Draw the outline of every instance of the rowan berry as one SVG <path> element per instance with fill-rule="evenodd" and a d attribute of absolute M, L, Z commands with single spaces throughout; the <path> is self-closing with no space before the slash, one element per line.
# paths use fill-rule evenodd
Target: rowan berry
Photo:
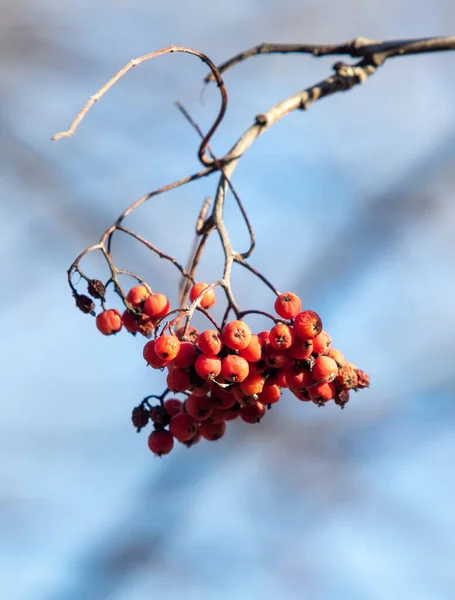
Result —
<path fill-rule="evenodd" d="M 75 300 L 77 308 L 82 312 L 86 314 L 91 314 L 93 317 L 95 314 L 95 304 L 92 299 L 85 295 L 81 295 L 76 293 L 74 293 Z"/>
<path fill-rule="evenodd" d="M 139 433 L 141 429 L 147 425 L 150 417 L 150 413 L 144 406 L 140 405 L 133 409 L 131 418 L 133 425 L 137 430 Z"/>
<path fill-rule="evenodd" d="M 161 430 L 156 430 L 151 433 L 148 439 L 148 445 L 151 451 L 155 454 L 159 456 L 165 455 L 170 453 L 173 448 L 174 444 L 173 438 L 172 434 L 168 431 L 164 429 L 159 429 Z"/>
<path fill-rule="evenodd" d="M 247 377 L 249 373 L 249 365 L 247 361 L 240 356 L 236 355 L 229 355 L 221 361 L 221 376 L 228 381 L 233 382 L 240 382 L 244 381 Z"/>
<path fill-rule="evenodd" d="M 210 417 L 213 409 L 213 405 L 211 399 L 207 395 L 201 396 L 191 394 L 185 401 L 185 409 L 187 413 L 197 421 L 203 421 Z"/>
<path fill-rule="evenodd" d="M 151 295 L 149 291 L 146 286 L 142 285 L 137 285 L 130 289 L 126 297 L 126 299 L 129 303 L 135 307 L 140 307 L 147 298 Z"/>
<path fill-rule="evenodd" d="M 164 400 L 163 406 L 171 418 L 177 414 L 181 412 L 183 412 L 183 405 L 182 401 L 176 398 L 170 398 L 165 401 Z"/>
<path fill-rule="evenodd" d="M 316 312 L 310 310 L 306 310 L 299 313 L 295 318 L 293 328 L 294 326 L 294 331 L 297 337 L 304 340 L 313 339 L 322 331 L 322 322 L 319 316 Z"/>
<path fill-rule="evenodd" d="M 263 404 L 257 401 L 255 401 L 250 404 L 241 407 L 240 412 L 240 418 L 247 423 L 253 424 L 255 423 L 259 423 L 262 418 L 265 414 L 266 408 Z"/>
<path fill-rule="evenodd" d="M 246 323 L 240 320 L 235 320 L 226 324 L 222 332 L 222 340 L 227 347 L 236 350 L 241 350 L 247 347 L 251 341 L 252 334 L 250 329 Z"/>
<path fill-rule="evenodd" d="M 122 326 L 122 320 L 121 315 L 119 311 L 115 309 L 109 309 L 100 313 L 96 318 L 96 325 L 99 331 L 104 335 L 111 335 L 116 333 L 121 330 Z"/>
<path fill-rule="evenodd" d="M 202 379 L 195 371 L 194 376 L 191 376 L 191 380 L 190 385 L 188 389 L 192 394 L 197 395 L 205 395 L 210 393 L 213 387 L 212 380 Z"/>
<path fill-rule="evenodd" d="M 302 308 L 302 304 L 300 298 L 295 294 L 290 292 L 279 294 L 275 302 L 274 306 L 275 310 L 279 316 L 285 319 L 291 319 L 296 317 L 300 312 Z"/>
<path fill-rule="evenodd" d="M 172 362 L 175 367 L 184 369 L 188 368 L 194 364 L 197 356 L 197 352 L 196 348 L 192 342 L 182 341 L 180 343 L 179 350 L 177 355 Z"/>
<path fill-rule="evenodd" d="M 334 400 L 335 404 L 336 404 L 342 408 L 346 405 L 350 398 L 350 392 L 347 390 L 342 390 L 339 392 L 335 394 Z"/>
<path fill-rule="evenodd" d="M 200 306 L 205 309 L 209 308 L 214 305 L 216 301 L 216 296 L 213 288 L 204 293 L 200 301 Z M 190 291 L 190 299 L 193 303 L 198 297 L 209 285 L 205 283 L 200 282 L 193 285 Z"/>
<path fill-rule="evenodd" d="M 219 423 L 225 421 L 226 413 L 226 411 L 216 407 L 214 407 L 208 419 L 207 420 L 211 423 Z"/>
<path fill-rule="evenodd" d="M 279 350 L 285 350 L 291 347 L 295 339 L 295 335 L 292 328 L 284 324 L 279 323 L 273 327 L 270 331 L 269 342 L 272 347 Z"/>
<path fill-rule="evenodd" d="M 105 292 L 106 292 L 104 284 L 99 280 L 94 279 L 89 282 L 88 287 L 88 293 L 93 297 L 99 299 L 104 300 L 105 296 Z"/>
<path fill-rule="evenodd" d="M 258 396 L 258 400 L 261 404 L 266 405 L 273 404 L 279 401 L 281 393 L 280 386 L 276 385 L 271 385 L 266 382 L 264 386 L 263 390 Z"/>
<path fill-rule="evenodd" d="M 363 371 L 359 369 L 356 369 L 358 380 L 357 389 L 362 389 L 366 387 L 369 387 L 370 383 L 370 377 Z"/>
<path fill-rule="evenodd" d="M 206 379 L 213 379 L 217 377 L 220 373 L 221 369 L 221 360 L 215 356 L 211 357 L 204 354 L 200 354 L 197 358 L 195 362 L 195 369 L 197 373 L 201 378 Z"/>
<path fill-rule="evenodd" d="M 221 409 L 226 410 L 232 408 L 236 402 L 236 397 L 229 391 L 225 390 L 219 386 L 215 385 L 211 393 L 211 398 L 213 405 Z"/>
<path fill-rule="evenodd" d="M 199 335 L 199 331 L 194 327 L 190 325 L 189 325 L 185 336 L 185 340 L 183 340 L 183 335 L 185 331 L 185 326 L 183 326 L 179 327 L 176 331 L 176 335 L 181 341 L 185 341 L 187 340 L 196 343 L 197 339 Z"/>
<path fill-rule="evenodd" d="M 306 402 L 311 401 L 311 397 L 310 396 L 309 391 L 304 389 L 305 390 L 292 390 L 293 395 L 298 399 L 301 401 Z"/>
<path fill-rule="evenodd" d="M 180 342 L 175 335 L 160 335 L 156 340 L 155 348 L 155 353 L 162 359 L 168 361 L 172 361 L 178 354 L 180 347 Z"/>
<path fill-rule="evenodd" d="M 170 419 L 170 415 L 164 406 L 159 405 L 157 406 L 152 406 L 149 411 L 150 419 L 155 425 L 168 426 Z"/>
<path fill-rule="evenodd" d="M 250 363 L 255 363 L 261 360 L 263 355 L 263 350 L 265 346 L 265 342 L 255 334 L 252 334 L 250 343 L 247 347 L 240 350 L 238 354 Z"/>
<path fill-rule="evenodd" d="M 313 350 L 313 340 L 304 340 L 297 338 L 294 342 L 292 346 L 288 349 L 289 356 L 297 360 L 304 360 L 308 358 L 312 354 Z"/>
<path fill-rule="evenodd" d="M 152 368 L 157 369 L 164 367 L 168 361 L 165 359 L 160 358 L 157 354 L 155 350 L 156 340 L 151 340 L 146 343 L 143 349 L 143 356 L 146 361 Z"/>
<path fill-rule="evenodd" d="M 344 366 L 338 370 L 338 373 L 334 381 L 336 387 L 338 391 L 352 389 L 358 387 L 358 376 L 356 370 L 350 366 Z"/>
<path fill-rule="evenodd" d="M 194 437 L 184 442 L 181 442 L 188 448 L 190 448 L 198 444 L 202 437 L 199 431 L 200 430 L 198 430 Z"/>
<path fill-rule="evenodd" d="M 223 346 L 220 335 L 217 330 L 206 330 L 199 334 L 197 341 L 197 345 L 200 351 L 207 355 L 212 356 L 219 354 Z"/>
<path fill-rule="evenodd" d="M 328 354 L 328 349 L 329 351 L 332 341 L 330 335 L 325 331 L 321 331 L 313 340 L 313 353 L 319 355 L 324 354 Z"/>
<path fill-rule="evenodd" d="M 236 405 L 230 409 L 225 410 L 223 411 L 224 417 L 224 421 L 231 421 L 237 419 L 240 415 L 240 405 Z"/>
<path fill-rule="evenodd" d="M 196 420 L 187 413 L 181 412 L 171 418 L 169 426 L 169 431 L 178 441 L 183 442 L 187 441 L 194 437 L 198 432 L 198 426 Z"/>
<path fill-rule="evenodd" d="M 260 373 L 256 372 L 250 372 L 246 378 L 241 382 L 239 386 L 244 395 L 249 396 L 260 394 L 262 392 L 266 380 Z"/>
<path fill-rule="evenodd" d="M 209 441 L 215 441 L 221 438 L 225 433 L 226 429 L 226 425 L 225 421 L 215 422 L 203 421 L 199 427 L 199 431 L 204 438 Z"/>
<path fill-rule="evenodd" d="M 311 371 L 304 367 L 300 365 L 291 365 L 286 368 L 285 373 L 286 381 L 289 387 L 292 391 L 304 389 L 314 384 L 313 376 Z"/>
<path fill-rule="evenodd" d="M 265 354 L 264 359 L 266 364 L 270 367 L 275 369 L 279 369 L 286 366 L 290 363 L 292 359 L 290 358 L 287 350 L 279 350 L 268 344 L 265 349 Z"/>
<path fill-rule="evenodd" d="M 266 385 L 276 385 L 281 388 L 287 388 L 288 386 L 286 379 L 286 370 L 287 366 L 279 369 L 270 369 L 268 372 L 268 376 L 266 381 Z"/>
<path fill-rule="evenodd" d="M 263 341 L 265 345 L 269 344 L 270 340 L 270 332 L 268 331 L 263 331 L 258 334 L 258 338 L 259 338 Z"/>
<path fill-rule="evenodd" d="M 330 347 L 328 351 L 328 356 L 335 360 L 335 361 L 340 368 L 344 366 L 345 366 L 346 362 L 343 354 L 338 350 L 334 348 Z"/>
<path fill-rule="evenodd" d="M 320 405 L 327 402 L 335 397 L 336 391 L 335 386 L 333 382 L 323 382 L 315 385 L 309 388 L 308 390 L 310 397 L 315 403 Z"/>
<path fill-rule="evenodd" d="M 128 332 L 133 334 L 140 333 L 146 337 L 150 337 L 155 328 L 154 324 L 150 317 L 142 313 L 137 315 L 133 313 L 126 309 L 122 315 L 122 321 L 123 325 Z"/>
<path fill-rule="evenodd" d="M 338 366 L 334 360 L 327 356 L 318 356 L 315 360 L 312 370 L 312 374 L 313 378 L 316 383 L 332 381 L 336 376 L 338 372 Z"/>
<path fill-rule="evenodd" d="M 176 368 L 169 371 L 166 380 L 167 386 L 171 391 L 178 392 L 178 391 L 183 392 L 189 388 L 190 384 L 190 376 L 188 372 L 183 369 Z"/>
<path fill-rule="evenodd" d="M 154 320 L 158 320 L 167 315 L 170 309 L 170 303 L 167 297 L 163 294 L 159 293 L 155 293 L 147 297 L 144 302 L 143 307 L 144 312 L 151 318 Z"/>

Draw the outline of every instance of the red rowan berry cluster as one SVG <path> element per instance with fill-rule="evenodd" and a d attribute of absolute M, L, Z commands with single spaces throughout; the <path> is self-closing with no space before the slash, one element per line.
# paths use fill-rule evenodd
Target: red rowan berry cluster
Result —
<path fill-rule="evenodd" d="M 132 421 L 138 432 L 151 422 L 153 430 L 148 439 L 150 450 L 158 456 L 170 453 L 176 440 L 189 447 L 203 438 L 213 442 L 224 435 L 227 422 L 239 418 L 247 423 L 258 423 L 269 409 L 280 400 L 282 390 L 287 388 L 298 400 L 323 406 L 331 401 L 343 408 L 352 392 L 369 386 L 369 376 L 344 358 L 340 351 L 333 348 L 330 335 L 324 330 L 319 315 L 312 310 L 303 310 L 300 298 L 291 292 L 281 294 L 249 261 L 256 244 L 253 228 L 241 199 L 230 179 L 241 157 L 256 139 L 291 110 L 303 107 L 301 92 L 260 115 L 221 159 L 214 155 L 210 142 L 226 113 L 228 95 L 221 73 L 230 61 L 219 69 L 205 54 L 190 48 L 171 46 L 132 60 L 90 98 L 67 131 L 60 132 L 53 139 L 71 136 L 91 106 L 131 68 L 146 60 L 172 52 L 183 52 L 199 57 L 212 71 L 207 80 L 216 80 L 221 103 L 215 120 L 206 134 L 179 103 L 179 110 L 202 139 L 196 153 L 203 169 L 144 195 L 129 206 L 102 235 L 99 242 L 84 250 L 68 268 L 68 282 L 78 307 L 82 312 L 96 316 L 96 325 L 101 334 L 110 336 L 124 329 L 133 335 L 140 334 L 149 339 L 143 349 L 143 358 L 153 369 L 166 370 L 166 388 L 162 395 L 148 395 L 132 412 Z M 212 174 L 219 176 L 214 199 L 205 199 L 195 225 L 196 239 L 191 259 L 186 270 L 177 260 L 125 225 L 127 217 L 150 199 Z M 165 294 L 154 292 L 139 275 L 115 265 L 112 251 L 113 239 L 120 235 L 131 238 L 178 270 L 181 280 L 179 303 L 173 309 Z M 275 294 L 275 316 L 257 309 L 241 311 L 230 284 L 233 264 L 248 270 Z M 217 232 L 224 257 L 221 279 L 209 285 L 195 280 L 198 264 L 212 232 Z M 249 243 L 242 253 L 234 249 L 223 216 L 228 191 L 235 201 L 249 236 Z M 105 259 L 110 275 L 105 283 L 88 277 L 81 269 L 80 262 L 92 252 L 100 252 Z M 252 313 L 261 314 L 271 319 L 274 325 L 268 330 L 253 334 L 243 318 Z M 224 291 L 227 307 L 219 325 L 208 310 L 215 304 L 215 290 L 218 285 Z M 110 285 L 123 302 L 123 312 L 106 306 L 106 290 Z M 201 312 L 214 327 L 200 332 L 190 324 L 195 311 Z M 342 71 L 336 69 L 340 91 L 355 83 L 356 78 L 343 79 Z M 123 277 L 133 277 L 138 283 L 125 294 L 119 281 Z M 74 275 L 85 281 L 89 295 L 79 293 L 73 279 Z M 333 91 L 334 79 L 330 76 L 326 88 Z M 96 315 L 95 301 L 100 301 L 102 311 Z M 182 399 L 168 396 L 181 393 Z M 314 96 L 311 87 L 307 97 Z M 235 320 L 228 321 L 232 311 Z"/>
<path fill-rule="evenodd" d="M 132 421 L 138 432 L 149 423 L 153 423 L 153 430 L 148 439 L 150 450 L 159 456 L 170 453 L 176 440 L 189 447 L 195 445 L 202 438 L 211 441 L 219 440 L 225 433 L 227 422 L 239 418 L 247 423 L 259 423 L 269 408 L 280 400 L 282 388 L 287 388 L 299 401 L 312 402 L 321 406 L 332 400 L 342 408 L 349 400 L 350 390 L 356 391 L 369 385 L 369 377 L 354 365 L 345 361 L 341 352 L 333 348 L 329 334 L 322 329 L 322 322 L 318 314 L 310 310 L 302 310 L 300 298 L 292 293 L 279 294 L 275 302 L 275 310 L 278 316 L 270 330 L 254 334 L 243 320 L 237 319 L 218 327 L 200 332 L 189 324 L 172 329 L 169 322 L 158 335 L 159 323 L 171 315 L 169 299 L 162 294 L 153 294 L 144 286 L 137 286 L 128 291 L 127 300 L 140 311 L 140 320 L 148 323 L 147 329 L 140 332 L 146 335 L 155 332 L 155 338 L 147 342 L 143 349 L 143 358 L 154 369 L 167 369 L 167 388 L 161 396 L 148 396 L 132 412 Z M 131 325 L 128 310 L 121 316 L 117 310 L 107 310 L 97 316 L 97 325 L 102 333 L 109 335 L 120 330 L 123 324 L 130 333 L 137 333 L 137 320 Z M 205 308 L 211 307 L 215 302 L 215 294 L 212 288 L 204 292 L 208 285 L 200 283 L 191 287 L 190 298 Z M 165 398 L 172 393 L 184 393 L 185 399 Z M 159 399 L 160 405 L 150 405 L 151 398 Z"/>

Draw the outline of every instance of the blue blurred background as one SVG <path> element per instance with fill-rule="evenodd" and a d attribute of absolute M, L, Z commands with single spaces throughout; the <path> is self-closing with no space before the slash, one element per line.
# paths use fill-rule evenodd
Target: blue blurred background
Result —
<path fill-rule="evenodd" d="M 136 434 L 130 423 L 131 408 L 146 395 L 163 389 L 163 374 L 146 369 L 141 355 L 143 340 L 124 335 L 106 339 L 95 330 L 94 321 L 76 310 L 66 282 L 66 269 L 79 251 L 95 242 L 125 206 L 143 194 L 197 170 L 197 136 L 172 104 L 179 99 L 206 132 L 220 103 L 215 85 L 201 94 L 205 66 L 193 57 L 170 54 L 136 68 L 93 108 L 73 138 L 51 144 L 49 137 L 67 126 L 89 96 L 129 59 L 171 44 L 195 46 L 217 62 L 262 41 L 332 43 L 358 36 L 385 39 L 451 34 L 455 32 L 455 5 L 452 0 L 314 1 L 147 2 L 143 0 L 7 1 L 1 3 L 0 137 L 1 323 L 0 550 L 1 596 L 6 600 L 266 599 L 371 600 L 443 600 L 455 598 L 455 411 L 454 407 L 455 299 L 455 55 L 449 53 L 391 60 L 363 86 L 317 103 L 308 111 L 290 115 L 259 139 L 240 163 L 233 179 L 258 234 L 252 263 L 267 274 L 279 289 L 299 292 L 306 306 L 320 312 L 337 348 L 372 376 L 372 388 L 355 396 L 345 410 L 302 404 L 288 394 L 258 427 L 232 422 L 222 442 L 179 449 L 161 461 L 147 451 L 147 433 Z M 259 112 L 328 75 L 334 60 L 297 56 L 256 57 L 225 74 L 229 95 L 228 117 L 212 143 L 218 155 L 224 154 Z M 131 217 L 130 226 L 184 261 L 192 243 L 192 226 L 205 196 L 214 194 L 216 179 L 211 177 L 152 201 Z M 139 272 L 175 301 L 176 273 L 126 239 L 115 246 L 119 265 Z M 242 307 L 270 309 L 273 297 L 246 272 L 235 271 L 236 294 Z M 230 197 L 225 220 L 239 251 L 247 245 L 246 234 Z M 215 238 L 201 267 L 201 280 L 212 281 L 219 273 L 220 255 Z M 91 276 L 105 276 L 101 261 L 86 261 Z M 253 321 L 259 331 L 267 323 Z"/>

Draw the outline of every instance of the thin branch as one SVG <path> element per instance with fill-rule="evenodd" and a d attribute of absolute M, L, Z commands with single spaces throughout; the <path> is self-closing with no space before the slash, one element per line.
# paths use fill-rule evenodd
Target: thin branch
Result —
<path fill-rule="evenodd" d="M 203 139 L 198 150 L 198 157 L 204 166 L 212 166 L 212 161 L 205 156 L 205 152 L 210 140 L 224 117 L 227 107 L 227 92 L 222 78 L 215 64 L 204 54 L 194 49 L 181 46 L 170 46 L 148 54 L 132 59 L 123 67 L 103 86 L 92 96 L 89 99 L 73 121 L 68 130 L 57 133 L 51 139 L 55 141 L 64 137 L 71 137 L 74 133 L 81 122 L 92 106 L 124 75 L 134 67 L 146 61 L 164 54 L 180 52 L 190 54 L 198 57 L 210 68 L 213 78 L 217 83 L 220 90 L 221 98 L 221 106 L 218 114 L 212 126 L 207 134 Z"/>
<path fill-rule="evenodd" d="M 239 195 L 235 189 L 231 181 L 226 177 L 229 186 L 232 192 L 243 217 L 250 239 L 250 245 L 247 251 L 240 254 L 244 258 L 248 258 L 253 253 L 255 246 L 255 237 L 253 228 L 242 202 Z M 198 124 L 194 121 L 189 113 L 181 103 L 177 101 L 176 104 L 178 108 L 184 116 L 202 138 L 204 138 L 204 135 Z M 207 149 L 216 165 L 216 158 L 209 145 Z M 222 160 L 219 169 L 223 174 L 225 174 Z"/>
<path fill-rule="evenodd" d="M 359 37 L 345 43 L 324 45 L 316 44 L 293 44 L 263 43 L 239 53 L 218 66 L 219 73 L 223 73 L 227 70 L 253 56 L 264 54 L 286 54 L 293 53 L 309 54 L 315 57 L 320 57 L 333 55 L 348 56 L 355 58 L 364 58 L 370 60 L 377 66 L 389 58 L 406 55 L 455 50 L 455 36 L 426 38 L 380 42 L 375 40 Z M 206 83 L 215 80 L 211 72 L 203 79 Z M 375 62 L 379 57 L 379 63 Z"/>
<path fill-rule="evenodd" d="M 116 226 L 117 230 L 129 235 L 144 245 L 155 253 L 161 258 L 170 262 L 178 269 L 182 276 L 194 282 L 194 281 L 188 272 L 180 265 L 175 258 L 163 252 L 156 247 L 147 240 L 138 234 L 122 226 Z"/>

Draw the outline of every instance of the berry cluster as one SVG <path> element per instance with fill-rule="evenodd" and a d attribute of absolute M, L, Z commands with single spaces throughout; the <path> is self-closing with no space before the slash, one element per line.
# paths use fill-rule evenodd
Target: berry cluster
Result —
<path fill-rule="evenodd" d="M 369 376 L 351 363 L 346 362 L 341 352 L 333 348 L 330 335 L 324 330 L 319 315 L 312 310 L 303 310 L 300 298 L 291 292 L 278 295 L 274 307 L 278 316 L 270 330 L 254 334 L 243 320 L 238 319 L 227 323 L 221 328 L 210 329 L 200 332 L 188 323 L 173 330 L 174 325 L 187 313 L 176 310 L 180 315 L 159 332 L 160 324 L 171 315 L 170 302 L 165 295 L 151 292 L 146 285 L 138 285 L 130 290 L 126 297 L 127 308 L 123 314 L 114 309 L 105 310 L 96 317 L 96 326 L 105 336 L 117 333 L 123 327 L 132 334 L 140 333 L 148 337 L 155 336 L 143 347 L 143 358 L 154 369 L 167 369 L 167 390 L 160 396 L 148 396 L 133 410 L 132 421 L 138 432 L 151 421 L 154 428 L 148 439 L 149 449 L 158 456 L 170 453 L 176 440 L 189 447 L 195 445 L 202 438 L 211 441 L 217 440 L 225 434 L 227 421 L 239 418 L 248 423 L 258 423 L 272 405 L 278 402 L 283 388 L 287 388 L 299 401 L 312 402 L 320 406 L 332 400 L 342 408 L 348 402 L 351 389 L 356 391 L 369 385 Z M 190 291 L 190 299 L 204 309 L 210 308 L 216 300 L 214 291 L 204 283 L 195 283 Z M 101 297 L 100 281 L 88 287 L 92 296 Z M 186 399 L 166 398 L 169 393 L 183 393 Z M 154 406 L 149 403 L 152 398 L 159 399 L 159 404 Z"/>

